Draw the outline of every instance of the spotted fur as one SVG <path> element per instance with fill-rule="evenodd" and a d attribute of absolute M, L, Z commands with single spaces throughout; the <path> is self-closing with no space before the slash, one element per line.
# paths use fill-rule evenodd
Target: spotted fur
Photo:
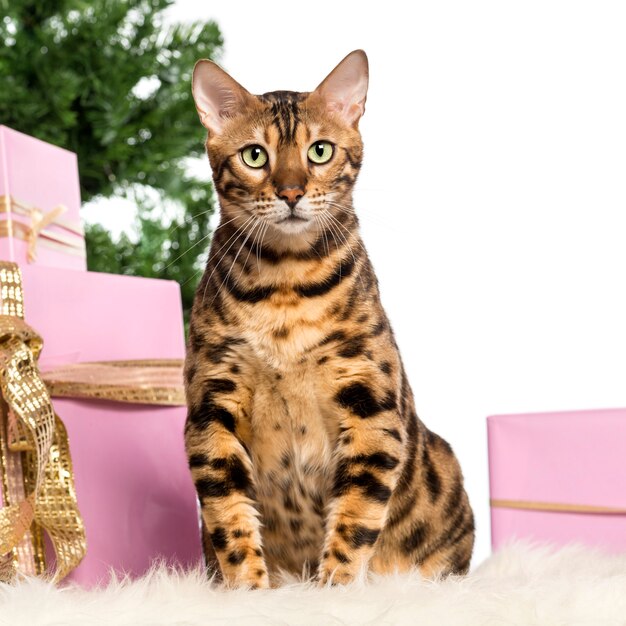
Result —
<path fill-rule="evenodd" d="M 364 109 L 368 64 L 363 52 L 357 51 L 345 58 L 313 93 L 278 91 L 254 97 L 213 63 L 201 60 L 194 71 L 194 99 L 208 132 L 207 147 L 222 217 L 212 242 L 208 263 L 194 302 L 185 374 L 189 409 L 185 435 L 189 464 L 202 507 L 207 553 L 216 558 L 222 575 L 229 584 L 266 588 L 279 570 L 316 573 L 320 581 L 349 582 L 364 565 L 379 573 L 418 566 L 425 575 L 461 573 L 468 569 L 474 539 L 474 522 L 458 464 L 448 443 L 425 427 L 416 414 L 413 397 L 388 320 L 381 305 L 376 277 L 363 245 L 352 205 L 352 193 L 364 153 L 357 123 Z M 321 166 L 308 161 L 307 148 L 322 139 L 335 146 L 331 159 Z M 264 147 L 269 159 L 262 168 L 250 168 L 242 159 L 241 149 L 252 144 Z"/>

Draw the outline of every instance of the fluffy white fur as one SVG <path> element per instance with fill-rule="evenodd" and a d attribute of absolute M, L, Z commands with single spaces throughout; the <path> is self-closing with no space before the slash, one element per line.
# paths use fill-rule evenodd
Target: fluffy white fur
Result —
<path fill-rule="evenodd" d="M 306 583 L 292 583 L 277 590 L 263 591 L 225 591 L 210 585 L 199 572 L 177 573 L 159 567 L 139 581 L 113 581 L 104 589 L 88 591 L 72 588 L 59 589 L 37 579 L 24 580 L 15 586 L 0 585 L 0 624 L 13 626 L 62 625 L 152 626 L 163 625 L 189 626 L 215 624 L 232 626 L 307 625 L 342 625 L 365 624 L 378 626 L 408 624 L 423 626 L 451 626 L 542 625 L 557 626 L 626 625 L 626 555 L 610 556 L 579 547 L 571 547 L 557 551 L 544 547 L 533 547 L 517 544 L 500 551 L 463 579 L 425 581 L 416 574 L 386 577 L 342 587 L 320 589 Z"/>

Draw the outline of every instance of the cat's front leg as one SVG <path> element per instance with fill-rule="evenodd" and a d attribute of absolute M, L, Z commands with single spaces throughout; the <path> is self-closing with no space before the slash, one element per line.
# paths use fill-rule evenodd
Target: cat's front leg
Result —
<path fill-rule="evenodd" d="M 395 390 L 381 387 L 378 377 L 369 377 L 365 373 L 348 380 L 343 379 L 333 395 L 341 429 L 336 448 L 336 465 L 332 496 L 327 519 L 324 549 L 318 575 L 320 583 L 348 583 L 367 565 L 374 552 L 376 543 L 387 517 L 389 502 L 399 478 L 404 461 L 405 451 L 400 435 L 402 425 L 398 410 Z"/>
<path fill-rule="evenodd" d="M 253 588 L 266 588 L 270 585 L 261 547 L 260 526 L 256 506 L 251 459 L 240 437 L 241 431 L 246 429 L 246 409 L 250 394 L 243 380 L 230 370 L 227 375 L 219 372 L 197 374 L 188 386 L 189 409 L 185 431 L 185 440 L 191 472 L 201 504 L 202 514 L 226 584 L 233 586 L 245 586 Z"/>

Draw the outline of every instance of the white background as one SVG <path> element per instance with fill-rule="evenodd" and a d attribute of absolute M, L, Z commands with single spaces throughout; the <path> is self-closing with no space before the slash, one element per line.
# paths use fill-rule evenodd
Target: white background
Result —
<path fill-rule="evenodd" d="M 476 564 L 489 554 L 488 480 L 485 417 L 493 413 L 626 406 L 626 3 L 601 1 L 441 2 L 286 1 L 200 3 L 196 0 L 179 0 L 169 15 L 174 20 L 215 18 L 226 40 L 222 65 L 253 94 L 277 89 L 312 90 L 347 52 L 363 47 L 370 59 L 370 92 L 361 126 L 366 153 L 354 203 L 362 221 L 364 237 L 380 281 L 384 303 L 395 329 L 423 421 L 450 441 L 460 458 L 477 520 Z"/>

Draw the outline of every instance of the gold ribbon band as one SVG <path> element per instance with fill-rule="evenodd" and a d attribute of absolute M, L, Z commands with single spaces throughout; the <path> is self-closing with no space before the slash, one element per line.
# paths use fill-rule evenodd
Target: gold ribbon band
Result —
<path fill-rule="evenodd" d="M 172 406 L 185 406 L 182 371 L 183 367 L 183 360 L 137 360 L 135 361 L 118 361 L 83 363 L 59 367 L 42 373 L 42 377 L 52 397 L 69 397 L 108 400 L 133 403 Z"/>
<path fill-rule="evenodd" d="M 0 196 L 0 213 L 8 213 L 8 219 L 0 219 L 0 237 L 15 237 L 28 242 L 28 249 L 27 253 L 29 262 L 33 262 L 36 258 L 37 245 L 40 241 L 43 246 L 85 258 L 84 235 L 81 225 L 69 220 L 62 219 L 61 215 L 67 211 L 66 206 L 60 205 L 45 213 L 36 207 L 25 204 L 8 195 Z M 23 215 L 30 218 L 30 225 L 12 219 L 12 213 Z M 65 229 L 70 234 L 65 234 L 61 232 L 46 230 L 48 226 L 53 225 Z"/>
<path fill-rule="evenodd" d="M 0 296 L 2 303 L 0 318 L 0 390 L 2 394 L 2 405 L 0 409 L 0 466 L 3 488 L 3 505 L 0 509 L 0 579 L 7 580 L 15 575 L 21 556 L 36 557 L 38 574 L 43 571 L 43 544 L 41 540 L 41 528 L 47 531 L 56 554 L 56 568 L 52 577 L 55 581 L 61 580 L 80 562 L 86 551 L 85 529 L 78 510 L 67 434 L 61 421 L 53 409 L 48 390 L 38 371 L 37 361 L 43 345 L 42 339 L 23 321 L 23 297 L 20 271 L 15 263 L 0 262 Z M 34 540 L 31 552 L 25 550 L 29 532 Z"/>
<path fill-rule="evenodd" d="M 564 512 L 590 514 L 621 515 L 626 515 L 626 508 L 586 505 L 563 503 L 540 502 L 536 501 L 498 499 L 490 499 L 490 506 L 493 508 L 503 508 L 523 510 L 554 512 Z"/>

